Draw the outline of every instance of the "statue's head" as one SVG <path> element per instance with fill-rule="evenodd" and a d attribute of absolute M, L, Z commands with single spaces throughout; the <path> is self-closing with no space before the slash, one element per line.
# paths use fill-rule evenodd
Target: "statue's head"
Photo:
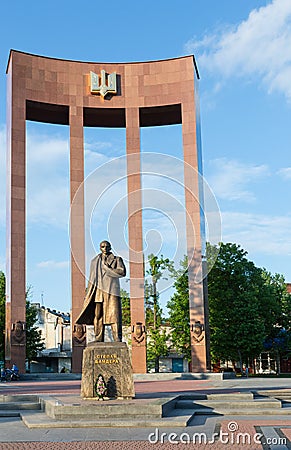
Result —
<path fill-rule="evenodd" d="M 111 244 L 107 241 L 105 240 L 100 243 L 100 248 L 101 252 L 105 255 L 109 254 L 111 250 Z"/>

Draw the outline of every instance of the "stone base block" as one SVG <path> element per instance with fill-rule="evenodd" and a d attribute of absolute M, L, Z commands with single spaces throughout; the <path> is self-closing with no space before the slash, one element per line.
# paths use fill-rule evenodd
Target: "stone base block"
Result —
<path fill-rule="evenodd" d="M 103 377 L 107 387 L 107 397 L 112 398 L 118 398 L 129 399 L 133 398 L 135 394 L 133 381 L 132 368 L 129 351 L 126 343 L 122 342 L 90 342 L 83 353 L 81 395 L 84 398 L 98 398 L 95 392 L 95 387 L 96 379 L 100 373 Z"/>

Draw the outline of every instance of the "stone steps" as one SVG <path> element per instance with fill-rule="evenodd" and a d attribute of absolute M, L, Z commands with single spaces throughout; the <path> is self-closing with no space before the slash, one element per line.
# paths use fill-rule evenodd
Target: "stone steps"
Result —
<path fill-rule="evenodd" d="M 20 410 L 2 410 L 4 411 L 0 411 L 0 418 L 13 417 L 21 417 L 21 413 Z"/>
<path fill-rule="evenodd" d="M 177 397 L 175 408 L 181 410 L 193 411 L 193 415 L 231 415 L 248 415 L 262 416 L 279 415 L 291 415 L 291 404 L 285 400 L 291 393 L 281 390 L 275 391 L 265 391 L 242 393 L 198 395 L 196 394 L 184 395 Z"/>
<path fill-rule="evenodd" d="M 283 408 L 278 410 L 262 409 L 261 410 L 257 409 L 247 409 L 243 410 L 227 409 L 219 409 L 213 410 L 205 408 L 205 409 L 192 410 L 195 415 L 212 415 L 235 416 L 277 416 L 275 417 L 282 416 L 287 416 L 291 415 L 291 408 Z"/>
<path fill-rule="evenodd" d="M 282 399 L 286 397 L 286 391 L 280 390 L 274 391 L 254 391 L 254 392 L 222 394 L 211 394 L 199 395 L 195 394 L 178 396 L 175 407 L 179 410 L 192 410 L 194 415 L 213 415 L 217 414 L 222 415 L 276 415 L 280 414 L 285 415 L 291 414 L 290 403 Z M 276 393 L 276 397 L 272 395 Z"/>
<path fill-rule="evenodd" d="M 129 417 L 119 418 L 111 417 L 99 419 L 98 420 L 90 418 L 59 420 L 48 417 L 45 413 L 36 412 L 32 414 L 25 413 L 21 415 L 22 420 L 28 428 L 96 428 L 105 427 L 136 428 L 159 427 L 157 428 L 167 427 L 171 428 L 176 427 L 186 427 L 192 418 L 193 414 L 187 415 L 172 416 L 163 418 L 137 418 Z"/>
<path fill-rule="evenodd" d="M 70 404 L 65 405 L 58 401 L 54 400 L 49 397 L 39 397 L 47 416 L 54 419 L 61 420 L 72 420 L 76 419 L 80 420 L 85 419 L 91 420 L 112 418 L 121 419 L 125 417 L 129 419 L 157 419 L 166 416 L 169 411 L 175 408 L 175 399 L 160 399 L 149 402 L 144 406 L 133 401 L 127 401 L 116 403 L 113 401 L 106 401 L 101 402 L 96 400 L 87 404 Z"/>
<path fill-rule="evenodd" d="M 22 394 L 18 395 L 0 395 L 0 418 L 7 417 L 21 417 L 21 411 L 31 411 L 35 410 L 37 411 L 41 410 L 41 404 L 37 395 Z"/>
<path fill-rule="evenodd" d="M 197 400 L 224 400 L 228 402 L 231 401 L 246 400 L 250 400 L 250 401 L 254 399 L 254 395 L 252 392 L 248 392 L 244 393 L 236 392 L 238 393 L 230 393 L 208 394 L 189 394 L 183 395 L 183 394 L 179 396 L 179 400 L 190 400 L 188 399 Z"/>
<path fill-rule="evenodd" d="M 288 399 L 291 403 L 291 390 L 289 389 L 285 389 L 283 390 L 275 390 L 261 391 L 257 391 L 257 395 L 261 396 L 262 397 L 270 397 L 278 399 L 280 399 L 288 401 Z"/>
<path fill-rule="evenodd" d="M 0 411 L 11 410 L 37 410 L 41 409 L 41 406 L 39 402 L 31 402 L 25 401 L 27 402 L 14 402 L 0 403 Z"/>
<path fill-rule="evenodd" d="M 260 409 L 281 409 L 282 405 L 280 400 L 272 399 L 264 400 L 266 399 L 259 399 L 236 401 L 233 402 L 224 400 L 194 400 L 191 399 L 187 400 L 178 400 L 176 404 L 176 408 L 181 409 L 195 409 L 203 408 L 212 409 L 216 411 L 232 410 L 243 411 L 247 409 L 253 409 L 251 410 Z"/>
<path fill-rule="evenodd" d="M 1 404 L 1 403 L 14 402 L 38 402 L 39 400 L 39 395 L 23 394 L 9 395 L 3 394 L 1 395 L 0 396 L 0 406 Z"/>
<path fill-rule="evenodd" d="M 267 416 L 274 415 L 276 416 L 281 415 L 285 416 L 286 415 L 291 415 L 291 408 L 271 409 L 246 408 L 242 410 L 243 409 L 225 408 L 216 408 L 200 407 L 198 408 L 192 408 L 192 415 L 207 415 L 212 416 L 210 415 L 237 416 Z M 190 410 L 185 410 L 188 411 Z"/>
<path fill-rule="evenodd" d="M 132 427 L 186 427 L 196 415 L 212 416 L 216 415 L 223 416 L 284 416 L 291 415 L 291 409 L 290 404 L 272 396 L 268 397 L 266 392 L 245 392 L 247 393 L 213 394 L 191 394 L 180 395 L 172 398 L 144 400 L 112 401 L 82 401 L 80 397 L 76 397 L 76 403 L 65 404 L 56 397 L 46 396 L 13 396 L 0 398 L 0 417 L 20 417 L 26 426 L 30 428 L 53 428 Z M 277 398 L 282 392 L 275 391 Z"/>

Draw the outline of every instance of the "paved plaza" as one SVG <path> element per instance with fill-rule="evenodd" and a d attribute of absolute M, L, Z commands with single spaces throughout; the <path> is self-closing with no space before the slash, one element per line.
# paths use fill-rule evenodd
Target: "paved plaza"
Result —
<path fill-rule="evenodd" d="M 193 447 L 201 449 L 211 448 L 220 449 L 229 448 L 270 449 L 278 450 L 291 448 L 291 415 L 280 415 L 280 409 L 277 415 L 259 415 L 253 416 L 248 414 L 231 416 L 217 415 L 195 415 L 187 427 L 160 428 L 156 427 L 141 428 L 129 427 L 35 428 L 27 428 L 19 417 L 0 417 L 0 450 L 36 449 L 79 449 L 146 449 L 151 448 L 160 449 Z M 151 399 L 164 398 L 171 398 L 176 395 L 191 394 L 243 393 L 251 391 L 286 390 L 291 388 L 291 378 L 238 378 L 229 380 L 211 379 L 198 380 L 178 378 L 169 380 L 155 379 L 144 381 L 135 381 L 136 398 L 132 401 L 146 409 L 146 401 Z M 0 383 L 0 395 L 32 394 L 47 395 L 69 402 L 76 401 L 80 402 L 80 380 L 40 380 Z"/>

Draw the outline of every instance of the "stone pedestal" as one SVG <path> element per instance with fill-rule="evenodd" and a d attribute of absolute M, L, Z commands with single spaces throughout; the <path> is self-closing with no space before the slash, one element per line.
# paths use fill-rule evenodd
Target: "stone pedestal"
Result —
<path fill-rule="evenodd" d="M 81 394 L 82 398 L 97 398 L 94 387 L 98 375 L 101 374 L 103 377 L 107 386 L 107 397 L 112 398 L 119 398 L 130 399 L 135 397 L 131 362 L 128 348 L 126 343 L 122 342 L 93 342 L 88 344 L 83 353 L 82 373 Z"/>

